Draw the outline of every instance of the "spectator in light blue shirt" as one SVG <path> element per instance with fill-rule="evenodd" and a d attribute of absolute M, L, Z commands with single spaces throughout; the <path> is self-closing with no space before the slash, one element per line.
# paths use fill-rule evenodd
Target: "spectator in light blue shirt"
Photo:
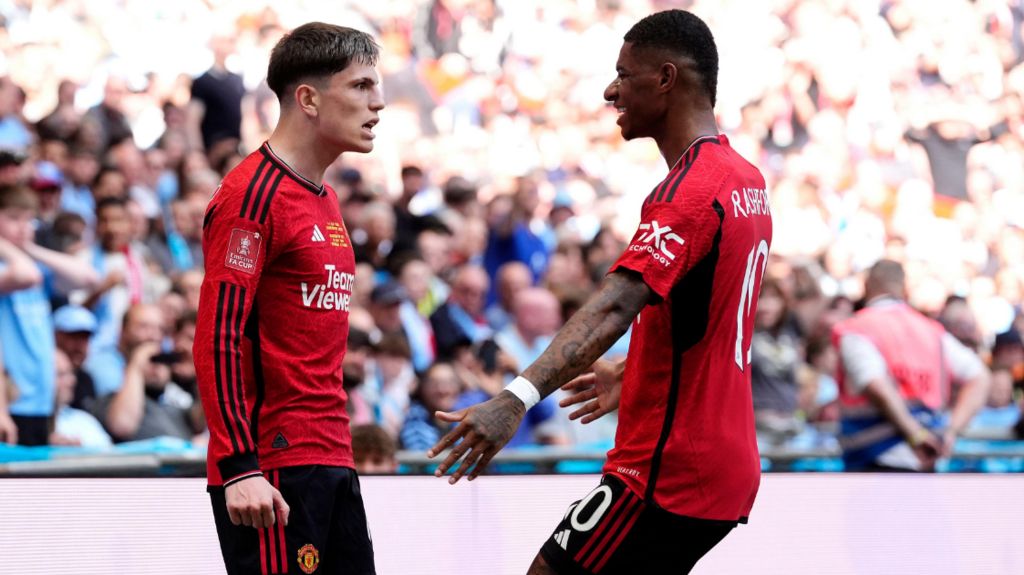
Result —
<path fill-rule="evenodd" d="M 18 428 L 18 442 L 26 446 L 47 444 L 49 432 L 49 418 L 53 413 L 55 401 L 54 362 L 55 338 L 46 280 L 54 274 L 76 287 L 90 287 L 97 282 L 96 274 L 69 255 L 42 248 L 32 242 L 34 232 L 32 223 L 38 206 L 38 199 L 31 190 L 20 186 L 0 187 L 0 346 L 4 351 L 7 370 L 19 396 L 10 406 L 10 413 Z"/>
<path fill-rule="evenodd" d="M 100 165 L 98 159 L 89 150 L 79 147 L 72 147 L 69 151 L 68 163 L 64 174 L 65 178 L 61 196 L 61 210 L 78 214 L 86 221 L 90 230 L 94 230 L 96 220 L 95 211 L 96 203 L 92 191 L 92 184 L 99 172 Z"/>

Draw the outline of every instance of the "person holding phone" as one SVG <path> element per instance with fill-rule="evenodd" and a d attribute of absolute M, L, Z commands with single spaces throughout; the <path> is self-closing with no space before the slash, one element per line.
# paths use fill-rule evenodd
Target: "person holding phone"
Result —
<path fill-rule="evenodd" d="M 123 382 L 118 391 L 99 400 L 93 411 L 116 441 L 139 440 L 162 436 L 168 436 L 191 439 L 202 430 L 201 407 L 188 392 L 172 382 L 170 365 L 180 359 L 177 352 L 163 353 L 161 346 L 163 335 L 163 314 L 158 306 L 146 304 L 135 304 L 125 315 L 119 347 L 124 357 Z"/>

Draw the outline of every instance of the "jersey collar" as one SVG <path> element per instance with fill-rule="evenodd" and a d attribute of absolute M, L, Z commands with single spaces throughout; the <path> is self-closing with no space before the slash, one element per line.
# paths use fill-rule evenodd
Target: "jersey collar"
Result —
<path fill-rule="evenodd" d="M 271 149 L 269 142 L 264 142 L 260 149 L 264 156 L 295 181 L 313 193 L 319 196 L 327 195 L 323 184 L 318 185 L 303 176 L 294 170 Z"/>

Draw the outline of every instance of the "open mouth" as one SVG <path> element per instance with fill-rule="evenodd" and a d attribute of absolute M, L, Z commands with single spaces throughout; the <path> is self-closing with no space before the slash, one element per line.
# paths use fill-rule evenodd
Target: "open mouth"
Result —
<path fill-rule="evenodd" d="M 362 127 L 363 128 L 368 130 L 372 130 L 375 126 L 378 123 L 379 119 L 374 119 L 370 121 L 363 124 Z"/>

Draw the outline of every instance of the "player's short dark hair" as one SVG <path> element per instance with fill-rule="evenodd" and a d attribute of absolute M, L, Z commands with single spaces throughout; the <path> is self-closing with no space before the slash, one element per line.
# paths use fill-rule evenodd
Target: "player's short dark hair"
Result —
<path fill-rule="evenodd" d="M 35 192 L 23 185 L 8 185 L 0 187 L 0 210 L 17 209 L 31 211 L 35 211 L 38 207 L 39 200 Z"/>
<path fill-rule="evenodd" d="M 682 10 L 674 9 L 651 14 L 638 22 L 624 35 L 624 40 L 638 47 L 661 49 L 692 60 L 699 75 L 704 89 L 713 107 L 716 103 L 718 66 L 718 53 L 712 33 L 704 21 L 692 13 Z"/>
<path fill-rule="evenodd" d="M 375 66 L 381 49 L 371 36 L 355 29 L 319 22 L 311 22 L 298 27 L 281 38 L 272 50 L 267 75 L 267 84 L 283 104 L 291 92 L 300 82 L 321 80 L 344 70 L 353 62 Z"/>

